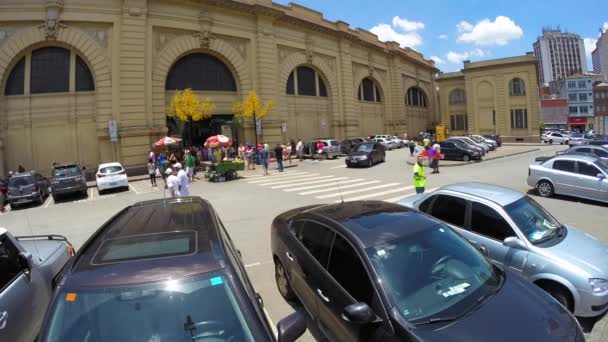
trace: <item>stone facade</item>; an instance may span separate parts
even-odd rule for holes
[[[503,141],[529,141],[538,142],[539,122],[539,100],[536,62],[533,56],[529,55],[473,63],[465,61],[463,71],[451,73],[440,73],[437,79],[439,87],[439,99],[442,124],[446,126],[450,135],[473,134],[499,134],[503,137]]]
[[[395,42],[380,43],[375,35],[363,30],[350,28],[346,22],[328,22],[321,13],[293,4],[283,6],[267,0],[172,0],[4,0],[0,4],[0,174],[19,165],[47,172],[52,162],[78,161],[93,169],[98,163],[119,160],[128,167],[141,166],[152,142],[165,135],[167,131],[165,109],[171,94],[165,84],[172,67],[180,58],[193,53],[209,54],[221,60],[232,71],[237,91],[196,91],[201,98],[210,98],[217,104],[213,115],[230,116],[233,101],[242,99],[253,89],[263,100],[274,99],[277,104],[272,113],[263,120],[262,140],[272,143],[296,138],[309,139],[322,136],[342,138],[382,133],[414,134],[432,127],[439,122],[434,63],[413,50],[399,47]],[[60,46],[72,52],[69,91],[39,94],[30,93],[31,52],[46,46]],[[306,66],[314,70],[327,88],[327,97],[287,95],[286,84],[291,72],[298,66]],[[90,70],[94,83],[94,91],[76,92],[74,83],[75,56],[82,58]],[[11,70],[23,60],[25,64],[23,93],[8,96],[5,90]],[[359,85],[364,78],[370,78],[378,87],[382,102],[358,100]],[[417,87],[427,95],[426,106],[406,106],[405,95],[410,87]],[[237,130],[241,141],[254,141],[253,123],[248,120]],[[117,120],[119,138],[117,142],[109,141],[108,120]]]

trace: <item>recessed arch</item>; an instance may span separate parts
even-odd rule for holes
[[[194,90],[203,91],[237,91],[236,81],[233,74],[229,67],[222,61],[218,58],[208,53],[194,52],[183,56],[174,63],[168,73],[165,85],[165,90],[173,90],[190,88]]]
[[[359,85],[357,92],[357,99],[360,101],[373,102],[380,103],[384,101],[384,97],[382,91],[382,89],[376,79],[370,76],[369,76],[362,79]]]
[[[285,90],[287,95],[313,96],[326,97],[328,96],[325,77],[316,69],[307,65],[299,65],[292,70],[288,78]]]
[[[416,107],[428,108],[429,104],[428,98],[425,91],[421,88],[417,86],[411,86],[406,92],[405,101],[406,105]]]
[[[449,104],[453,105],[460,104],[465,104],[466,102],[466,96],[465,91],[461,88],[457,88],[453,90],[452,90],[449,95]]]

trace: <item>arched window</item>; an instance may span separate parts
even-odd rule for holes
[[[428,106],[428,102],[427,97],[424,91],[418,87],[411,87],[407,90],[406,97],[406,105],[410,106],[421,107],[426,107]]]
[[[77,54],[73,51],[62,47],[43,47],[26,53],[30,57],[30,78],[29,93],[34,94],[65,92],[70,92],[70,73],[74,72],[74,77],[75,81],[74,88],[76,92],[85,91],[94,91],[95,89],[93,76],[86,62]],[[25,75],[26,59],[24,56],[13,68],[8,76],[5,91],[5,95],[23,95],[26,91],[24,81]],[[73,55],[75,59],[75,66],[74,71],[71,70],[71,59]]]
[[[450,93],[449,98],[449,104],[462,104],[466,103],[466,100],[465,91],[461,89],[455,89]]]
[[[318,96],[327,97],[327,88],[322,78],[314,69],[304,66],[298,66],[290,74],[287,81],[286,90],[286,94],[291,95]]]
[[[376,82],[371,79],[367,77],[362,80],[359,86],[358,93],[358,100],[368,101],[373,102],[382,102],[381,94],[380,89]]]
[[[20,95],[24,94],[24,82],[25,60],[25,56],[15,64],[15,65],[11,71],[7,80],[5,91],[5,95]]]
[[[526,95],[525,84],[523,80],[519,78],[515,78],[510,81],[509,86],[510,96],[524,96]]]
[[[205,91],[236,91],[236,83],[231,71],[224,63],[217,58],[211,55],[202,53],[193,53],[185,56],[178,60],[171,68],[167,77],[166,84],[166,89],[170,90],[185,89],[190,88],[194,90]]]

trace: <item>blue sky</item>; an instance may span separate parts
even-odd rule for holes
[[[594,47],[601,26],[608,30],[608,0],[588,0],[577,3],[572,1],[558,0],[547,1],[535,0],[524,2],[497,0],[462,0],[458,1],[436,0],[413,1],[409,0],[396,1],[384,0],[300,0],[295,2],[323,13],[325,18],[333,21],[342,20],[350,24],[352,28],[360,27],[375,33],[383,40],[395,40],[424,54],[425,58],[431,58],[437,61],[436,66],[443,71],[454,71],[462,68],[462,61],[469,59],[473,61],[520,55],[532,50],[532,44],[540,34],[544,26],[560,27],[586,38],[587,54],[591,53],[590,45]],[[290,1],[274,0],[285,5]],[[590,56],[587,64],[591,65]]]

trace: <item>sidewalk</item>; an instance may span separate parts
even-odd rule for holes
[[[504,158],[521,154],[528,153],[540,150],[539,145],[523,145],[523,144],[515,146],[502,144],[504,145],[497,150],[488,152],[485,157],[483,157],[481,161],[472,161],[468,162],[447,160],[440,160],[440,168],[447,167],[470,165],[470,164],[497,159]],[[408,155],[407,162],[410,165],[414,165],[416,161],[416,157],[409,157]]]

